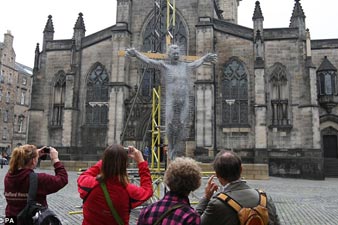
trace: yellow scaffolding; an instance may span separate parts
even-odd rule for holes
[[[157,163],[155,172],[160,172],[160,144],[161,132],[160,128],[161,114],[161,103],[160,99],[161,97],[161,88],[159,85],[157,88],[153,88],[152,99],[152,131],[151,129],[152,138],[151,153],[152,151],[151,158],[151,168],[153,169],[155,168],[154,164],[156,160]]]
[[[166,45],[167,49],[170,44],[173,43],[174,37],[174,33],[175,21],[176,13],[175,0],[167,0],[167,8],[166,25]]]
[[[160,109],[161,99],[161,88],[160,86],[157,88],[153,88],[152,103],[152,134],[151,159],[152,179],[161,182],[163,174],[162,173],[165,169],[161,169],[160,155],[161,129],[160,123],[161,121],[161,113]],[[167,4],[166,27],[166,48],[168,51],[168,46],[173,43],[174,37],[175,17],[176,13],[175,6],[175,0],[167,0]],[[155,192],[156,196],[160,196],[160,185],[157,185]],[[167,56],[158,54],[157,55],[153,55],[153,57],[161,57],[165,58]],[[157,163],[155,168],[154,162],[158,162]]]
[[[160,102],[161,96],[161,86],[156,87],[158,88],[153,88],[152,97],[152,113],[151,117],[152,125],[151,133],[152,137],[151,152],[151,164],[152,176],[152,180],[158,179],[162,176],[160,172],[161,172],[160,159],[160,150],[161,130],[160,126],[161,116],[160,117],[161,113],[161,100]],[[155,189],[156,189],[154,194],[158,196],[160,196],[161,191],[160,186],[161,185],[157,185]],[[156,162],[156,168],[155,165],[155,160]]]

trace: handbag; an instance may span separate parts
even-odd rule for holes
[[[55,213],[51,210],[46,207],[42,206],[40,203],[36,202],[36,196],[38,185],[38,178],[36,173],[32,172],[31,172],[29,176],[30,181],[28,194],[27,203],[24,209],[20,211],[20,212],[17,217],[19,225],[42,225],[46,224],[57,225],[62,225],[61,221],[60,221]]]
[[[105,183],[103,182],[101,182],[100,185],[102,189],[107,203],[110,209],[110,210],[116,221],[119,225],[124,225],[124,224],[121,218],[115,209],[112,202],[110,197]]]

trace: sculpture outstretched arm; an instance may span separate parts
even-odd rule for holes
[[[201,57],[201,58],[190,63],[189,64],[193,69],[194,67],[194,69],[199,67],[200,66],[205,62],[216,63],[217,59],[217,54],[213,53],[209,53],[205,55]]]
[[[126,56],[133,57],[135,57],[142,62],[148,65],[155,67],[160,67],[162,65],[160,61],[152,59],[151,59],[138,51],[134,48],[129,48],[127,49],[126,50]]]

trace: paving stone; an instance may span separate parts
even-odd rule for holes
[[[338,225],[338,178],[327,178],[322,181],[271,177],[267,180],[247,180],[252,187],[263,189],[273,198],[282,224],[285,225]],[[78,176],[77,172],[70,171],[69,174],[69,182],[67,186],[58,192],[47,196],[49,207],[55,211],[62,220],[64,225],[78,225],[82,224],[83,216],[80,214],[70,215],[69,212],[81,210],[77,206],[81,206],[82,201],[79,197],[77,190],[77,185],[76,181]],[[4,216],[6,202],[4,196],[4,189],[3,182],[1,182],[0,189],[0,216]],[[204,178],[202,186],[190,196],[191,202],[196,202],[200,196],[202,196],[207,178]],[[135,225],[141,207],[131,211],[130,225]],[[8,166],[0,170],[0,180],[3,181],[5,173],[7,172]],[[36,172],[44,172],[53,174],[53,170],[46,170],[36,169]],[[164,190],[159,190],[161,196]]]

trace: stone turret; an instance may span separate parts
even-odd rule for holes
[[[219,0],[219,3],[218,3],[220,7],[223,11],[223,16],[224,20],[235,24],[238,24],[238,10],[239,2],[242,0]]]
[[[292,28],[298,28],[299,30],[299,37],[304,40],[306,39],[306,28],[305,19],[306,17],[303,10],[299,0],[295,0],[295,3],[290,21],[290,23],[289,27]]]
[[[256,37],[254,42],[255,50],[254,48],[255,56],[255,68],[264,68],[264,58],[265,60],[264,51],[264,46],[263,39],[260,33],[261,33],[260,30],[257,30]]]
[[[199,0],[198,3],[198,17],[199,17],[201,22],[207,22],[208,19],[206,18],[210,18],[209,21],[214,17],[214,5],[212,1],[208,0]]]
[[[256,34],[257,36],[257,32],[259,29],[261,38],[263,40],[264,35],[263,34],[263,23],[264,19],[260,5],[260,2],[258,1],[256,1],[255,6],[254,13],[252,18],[253,22],[254,33],[254,37],[255,41],[257,39]]]
[[[127,24],[127,25],[130,30],[131,22],[131,9],[132,1],[130,0],[117,0],[117,8],[116,23],[123,23]]]
[[[35,51],[34,66],[33,71],[37,71],[39,68],[39,58],[40,54],[39,43],[37,43]]]
[[[85,37],[85,31],[86,31],[82,13],[79,13],[79,15],[74,27],[74,31],[73,38],[75,41],[76,48],[77,50],[80,49],[81,45],[82,38]]]
[[[43,32],[44,36],[43,34],[43,47],[42,47],[44,51],[46,48],[46,42],[48,41],[52,41],[54,38],[54,28],[52,18],[51,14],[50,16],[49,14],[48,19]]]

